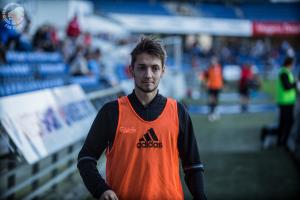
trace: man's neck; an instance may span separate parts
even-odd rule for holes
[[[284,68],[289,71],[292,71],[292,66],[285,66]]]
[[[146,93],[142,91],[137,88],[134,89],[135,94],[140,102],[143,106],[147,106],[155,97],[158,91],[157,89],[152,92],[148,93]]]

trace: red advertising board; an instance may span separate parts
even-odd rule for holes
[[[253,22],[253,36],[280,35],[300,35],[300,22]]]

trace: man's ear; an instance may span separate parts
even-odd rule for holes
[[[130,63],[129,67],[129,71],[132,76],[134,76],[134,70],[132,65]]]
[[[162,76],[165,72],[166,68],[164,65],[162,68]]]

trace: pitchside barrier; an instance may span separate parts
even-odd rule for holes
[[[49,189],[55,189],[57,184],[61,183],[65,179],[72,176],[76,171],[76,162],[78,153],[81,148],[86,135],[97,112],[105,102],[124,94],[121,87],[115,87],[87,94],[84,93],[80,86],[76,85],[71,85],[5,97],[0,99],[1,141],[6,141],[9,153],[5,156],[1,155],[0,199],[33,199],[40,196]]]

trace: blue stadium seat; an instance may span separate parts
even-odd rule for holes
[[[60,75],[62,76],[66,74],[67,73],[66,69],[66,65],[63,63],[52,63],[48,64],[40,64],[37,66],[37,70],[40,75],[47,78],[47,77],[55,75],[55,76]]]
[[[0,77],[1,79],[0,96],[4,96],[21,93],[42,89],[65,85],[67,77],[69,76],[66,68],[67,68],[63,61],[62,55],[58,52],[48,53],[50,52],[20,52],[8,51],[6,53],[7,65],[0,65]]]
[[[11,82],[3,84],[0,85],[0,95],[1,97],[6,96],[33,91],[43,89],[61,86],[65,85],[65,81],[61,78],[54,78],[56,79],[42,80],[25,81],[15,82]]]
[[[4,65],[0,66],[0,77],[20,77],[29,76],[33,74],[33,73],[28,64],[14,64],[12,65]]]
[[[62,56],[60,53],[56,52],[51,53],[49,52],[20,52],[8,51],[6,54],[6,59],[8,63],[31,63],[35,64],[40,63],[53,63],[62,62],[63,60]]]
[[[106,87],[97,77],[91,76],[77,76],[70,78],[69,83],[72,84],[79,84],[83,88],[85,92],[89,92],[102,89]]]

